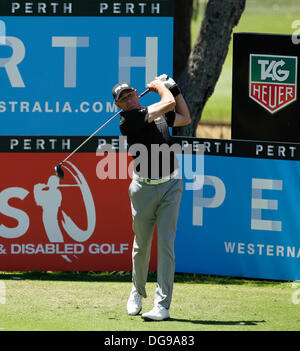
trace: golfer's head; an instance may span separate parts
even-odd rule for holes
[[[125,111],[140,107],[139,106],[138,97],[137,91],[128,83],[119,83],[113,87],[112,93],[114,100],[115,104],[121,109]]]

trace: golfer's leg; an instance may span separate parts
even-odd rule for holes
[[[145,287],[147,279],[150,257],[151,248],[155,221],[154,213],[155,203],[153,193],[151,186],[138,183],[133,180],[130,186],[130,192],[133,226],[133,230],[135,234],[132,252],[132,279],[134,287],[137,289],[138,293],[144,297],[146,297],[146,292]]]
[[[154,225],[149,225],[146,229],[145,224],[142,231],[136,229],[132,252],[132,281],[134,286],[138,292],[141,296],[146,297],[146,290],[145,288],[147,280],[149,266],[151,245],[152,241]],[[135,220],[135,227],[137,225]]]
[[[176,233],[177,222],[182,192],[182,180],[177,179],[168,182],[169,189],[166,192],[162,200],[157,213],[157,228],[158,232],[157,243],[158,256],[157,279],[157,287],[155,295],[155,304],[159,304],[168,309],[169,309],[172,297],[173,289],[175,266],[175,261],[174,244]]]

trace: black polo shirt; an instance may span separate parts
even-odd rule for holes
[[[168,128],[174,126],[175,116],[175,112],[171,111],[149,123],[148,122],[148,112],[147,108],[142,108],[129,111],[122,111],[120,121],[120,130],[123,136],[127,136],[127,140],[129,148],[129,152],[131,152],[134,159],[135,173],[145,178],[152,179],[156,179],[167,176],[178,168],[178,161],[173,151],[168,152],[168,147],[171,146],[171,138]],[[158,149],[163,143],[166,148],[162,151]],[[148,163],[145,158],[148,157]]]

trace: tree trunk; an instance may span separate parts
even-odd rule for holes
[[[192,123],[186,127],[174,128],[174,135],[196,136],[196,132],[204,106],[208,99],[212,94],[222,69],[223,64],[227,55],[233,27],[237,25],[245,7],[246,0],[209,0],[207,4],[203,20],[194,46],[191,52],[186,66],[178,81],[178,83],[190,109]]]
[[[191,23],[193,12],[193,0],[174,0],[174,47],[173,70],[173,78],[177,81],[184,69],[188,60],[191,49]]]

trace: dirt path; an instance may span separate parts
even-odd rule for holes
[[[200,138],[225,139],[231,139],[231,126],[229,125],[222,125],[210,124],[200,123],[197,129],[197,137]]]

